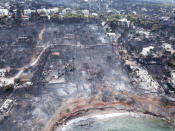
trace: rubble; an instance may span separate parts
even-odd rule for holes
[[[13,100],[9,99],[6,99],[4,103],[0,108],[0,112],[2,113],[7,112],[12,105],[13,104]]]
[[[10,99],[6,99],[2,106],[0,108],[0,122],[3,121],[6,116],[8,116],[8,112],[9,112],[13,105],[13,100]]]
[[[148,91],[149,92],[155,93],[156,92],[158,93],[160,89],[160,85],[153,79],[151,75],[150,76],[147,70],[143,68],[138,66],[127,65],[125,66],[129,66],[130,70],[131,70],[130,77],[132,80],[132,84],[137,88],[143,89]]]

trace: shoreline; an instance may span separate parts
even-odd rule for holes
[[[164,94],[164,92],[159,84],[148,72],[145,68],[138,63],[137,62],[132,55],[129,55],[128,51],[117,42],[111,41],[112,45],[113,45],[116,57],[118,57],[121,62],[123,66],[127,71],[132,70],[128,73],[130,80],[134,83],[130,83],[136,90],[139,86],[143,92],[135,92],[125,91],[119,92],[111,88],[105,89],[107,88],[103,88],[97,91],[99,93],[92,97],[79,99],[80,98],[70,98],[64,102],[64,106],[61,107],[54,116],[49,122],[46,126],[46,130],[52,131],[57,130],[71,120],[75,120],[79,118],[87,118],[82,116],[87,116],[91,114],[98,114],[98,112],[105,111],[109,113],[118,111],[131,112],[135,112],[138,114],[140,113],[145,115],[149,115],[156,118],[160,118],[166,120],[171,125],[175,128],[175,100],[170,98]],[[103,92],[111,90],[112,94],[108,97],[111,99],[107,100],[103,99]],[[123,56],[126,56],[130,59],[127,59],[118,53],[121,52],[127,53]],[[113,38],[112,33],[109,37]],[[117,41],[117,37],[115,33],[116,41]]]
[[[85,121],[89,119],[102,120],[115,118],[125,116],[130,116],[136,118],[145,118],[161,120],[166,121],[170,126],[171,127],[175,130],[175,126],[171,123],[167,121],[164,117],[156,116],[150,115],[152,114],[147,114],[142,112],[138,112],[123,110],[118,110],[106,108],[103,109],[105,110],[95,109],[90,109],[86,112],[85,113],[85,114],[78,116],[77,114],[76,118],[74,118],[66,120],[66,122],[58,127],[57,128],[56,130],[61,131],[66,131],[69,127],[70,126],[73,124],[75,124],[81,121]]]
[[[70,102],[66,108],[64,107],[57,112],[54,118],[50,120],[49,125],[46,126],[45,130],[50,131],[58,130],[62,129],[63,126],[73,120],[77,120],[79,118],[84,118],[95,115],[96,113],[96,116],[94,117],[98,117],[97,113],[98,114],[111,114],[110,116],[114,114],[111,113],[119,113],[123,112],[133,114],[138,114],[134,116],[136,117],[137,115],[140,116],[149,116],[149,117],[161,119],[167,121],[175,130],[175,124],[173,116],[168,113],[167,115],[168,109],[167,111],[162,108],[156,109],[158,108],[150,102],[146,107],[144,104],[142,105],[141,106],[139,101],[138,101],[134,104],[128,104],[124,102],[118,102],[116,101],[105,103],[101,101],[98,100],[94,101],[92,102],[94,103],[88,104],[87,103],[81,104],[81,101],[71,103]],[[76,103],[77,106],[74,106],[74,108],[70,108]],[[120,114],[116,114],[114,115],[119,115]],[[108,117],[109,115],[105,116]],[[84,101],[84,100],[85,99],[81,100]],[[155,98],[154,101],[156,101]],[[139,105],[139,106],[137,105],[138,103]],[[139,98],[142,99],[144,98]],[[69,108],[69,112],[68,110]]]
[[[130,116],[136,118],[143,118],[158,119],[166,121],[164,118],[154,116],[147,114],[145,114],[137,112],[120,111],[113,112],[109,111],[105,112],[101,111],[103,112],[100,112],[89,115],[75,118],[76,119],[69,120],[63,125],[60,127],[59,131],[66,131],[67,128],[73,124],[75,124],[81,121],[87,120],[90,119],[100,120],[109,119],[115,118],[123,116]],[[170,126],[174,127],[171,125],[170,125]]]

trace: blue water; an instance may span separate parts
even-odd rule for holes
[[[171,126],[165,121],[159,119],[143,118],[137,118],[129,116],[121,116],[123,117],[119,117],[111,119],[99,121],[93,120],[81,121],[83,122],[76,123],[71,126],[72,127],[66,130],[68,131],[174,131],[173,127]]]

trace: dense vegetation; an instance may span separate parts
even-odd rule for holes
[[[63,16],[62,16],[58,14],[53,14],[51,17],[51,21],[58,22],[85,22],[96,21],[100,21],[100,17],[99,16],[89,15],[88,17],[83,15],[83,14],[79,12],[75,14],[73,13],[69,13]]]
[[[126,20],[128,20],[137,26],[144,27],[142,28],[148,29],[152,29],[150,30],[154,31],[161,28],[161,25],[158,23],[157,23],[154,21],[146,19],[144,19],[136,15],[130,15],[132,14],[126,15],[114,14],[110,16],[109,15],[107,22],[111,25],[109,26],[114,27],[118,25],[118,21],[122,18],[124,18],[124,17],[128,19]]]

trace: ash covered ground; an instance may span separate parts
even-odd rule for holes
[[[58,0],[57,3],[58,8],[53,5],[39,1],[20,2],[18,6],[12,3],[16,11],[19,16],[14,18],[12,13],[7,17],[3,17],[0,24],[0,78],[0,97],[0,130],[4,131],[19,130],[31,131],[32,130],[57,130],[69,120],[88,114],[88,111],[97,110],[93,112],[95,113],[101,110],[110,111],[122,110],[132,112],[138,112],[164,118],[170,123],[175,124],[175,108],[174,89],[175,77],[174,69],[175,65],[174,44],[174,14],[169,12],[175,11],[173,6],[158,5],[151,3],[134,2],[131,0],[126,1],[118,0],[114,1],[100,0],[78,1],[69,0],[63,1]],[[1,2],[1,5],[7,8],[12,6]],[[27,15],[22,14],[23,7]],[[166,18],[167,14],[170,18]],[[9,11],[7,9],[2,11]],[[114,110],[107,110],[110,108]]]
[[[116,90],[125,90],[129,91],[131,87],[129,83],[130,81],[127,75],[123,69],[122,70],[121,64],[114,52],[113,47],[107,35],[101,25],[97,24],[62,24],[60,25],[46,25],[46,30],[41,41],[38,46],[52,45],[49,55],[45,59],[45,65],[38,68],[43,68],[41,72],[36,76],[39,83],[34,86],[24,88],[16,89],[12,96],[9,98],[15,99],[15,103],[9,115],[2,122],[1,120],[0,128],[7,131],[14,130],[41,130],[49,120],[56,112],[61,105],[69,98],[81,98],[92,97],[99,93],[101,89],[106,88],[112,88]],[[105,91],[106,96],[105,101],[110,101],[112,96],[112,91]]]

